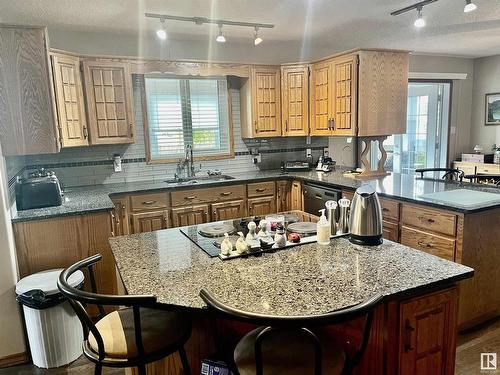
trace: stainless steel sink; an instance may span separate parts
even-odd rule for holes
[[[164,181],[168,184],[185,184],[183,185],[195,184],[205,182],[217,182],[231,180],[235,179],[234,177],[226,175],[218,175],[214,176],[210,176],[194,177],[187,178],[169,179]]]

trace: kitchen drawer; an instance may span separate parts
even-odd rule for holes
[[[396,223],[384,220],[383,221],[383,238],[394,242],[398,242],[399,240],[399,225]]]
[[[411,226],[440,233],[451,236],[455,236],[456,230],[456,223],[457,217],[453,214],[441,211],[429,209],[413,205],[403,204],[402,215],[402,224]]]
[[[401,244],[449,260],[453,261],[455,252],[455,240],[448,238],[432,234],[415,229],[403,226],[401,232]]]
[[[480,174],[498,174],[500,173],[500,169],[499,165],[493,164],[485,164],[481,165],[478,165],[477,168],[477,173]]]
[[[158,193],[153,193],[136,195],[132,195],[130,198],[131,207],[132,211],[139,211],[154,210],[168,207],[168,194],[165,192]]]
[[[390,199],[380,198],[379,196],[379,200],[382,208],[382,213],[384,220],[390,220],[398,222],[399,220],[399,202]]]
[[[245,199],[245,185],[236,185],[234,186],[223,186],[216,188],[211,188],[187,190],[175,191],[171,192],[172,207],[189,205],[202,203],[217,202],[227,200]]]
[[[273,181],[267,181],[269,182],[264,182],[248,184],[247,186],[248,198],[252,197],[265,196],[275,195],[275,182]]]

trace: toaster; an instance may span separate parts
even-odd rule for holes
[[[19,178],[15,185],[16,205],[18,210],[23,210],[46,207],[59,206],[62,204],[62,192],[59,181],[54,172],[48,172],[42,169],[30,174],[27,178]]]

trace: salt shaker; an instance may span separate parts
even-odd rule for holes
[[[350,200],[346,198],[343,198],[338,201],[338,203],[340,210],[340,214],[337,231],[338,234],[345,234],[349,232],[349,214]]]
[[[277,247],[284,247],[286,244],[286,240],[284,227],[281,225],[280,225],[276,227],[276,231],[274,240]]]

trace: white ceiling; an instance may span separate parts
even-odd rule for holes
[[[154,32],[160,21],[144,18],[144,12],[160,13],[192,17],[196,16],[253,22],[271,23],[276,25],[274,29],[260,31],[265,42],[258,48],[265,48],[266,42],[274,46],[281,42],[288,46],[292,45],[307,51],[307,57],[313,57],[325,51],[334,52],[351,48],[362,47],[407,49],[419,52],[474,57],[500,54],[500,0],[473,0],[480,7],[475,13],[463,14],[464,0],[440,0],[423,8],[428,27],[418,30],[412,25],[416,15],[415,11],[395,17],[390,15],[391,11],[413,4],[418,0],[175,0],[24,0],[18,1],[0,0],[0,22],[22,24],[45,25],[52,29],[80,32],[97,32],[155,38]],[[214,25],[200,25],[171,21],[167,24],[170,41],[211,41],[218,30]],[[245,43],[250,40],[253,30],[228,26],[223,28],[227,39],[226,48],[230,48],[230,43]]]

